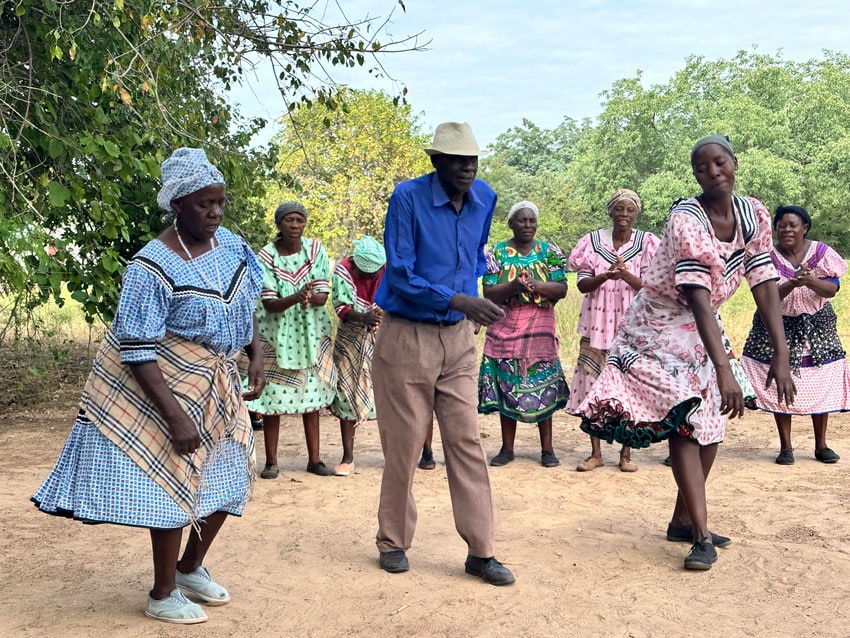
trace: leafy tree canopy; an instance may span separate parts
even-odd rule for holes
[[[397,183],[434,170],[423,150],[429,138],[421,132],[419,118],[413,114],[409,105],[402,105],[385,93],[342,89],[338,95],[341,106],[323,104],[303,105],[294,110],[281,133],[272,144],[279,158],[278,171],[285,179],[268,187],[265,202],[268,221],[279,203],[286,199],[299,199],[309,211],[307,234],[323,241],[332,257],[342,257],[350,253],[353,241],[366,233],[382,240],[384,219],[389,198]]]
[[[604,95],[604,108],[595,125],[581,137],[567,173],[578,208],[590,212],[588,228],[605,224],[605,202],[614,189],[624,186],[638,191],[644,201],[643,226],[659,230],[673,199],[694,194],[698,189],[691,173],[688,151],[700,136],[717,133],[730,136],[740,163],[736,187],[740,193],[758,197],[772,210],[782,203],[804,205],[814,217],[813,236],[828,242],[845,254],[850,253],[850,200],[845,196],[850,170],[850,56],[825,51],[823,59],[797,63],[775,56],[743,51],[730,60],[709,61],[701,57],[689,57],[684,68],[667,83],[644,88],[639,75],[618,81]]]
[[[250,149],[249,141],[265,121],[244,119],[221,95],[242,81],[260,60],[272,63],[284,103],[291,109],[311,100],[330,106],[336,104],[336,93],[326,85],[332,68],[376,63],[375,72],[381,72],[376,54],[407,49],[412,41],[380,43],[383,22],[377,18],[329,25],[313,14],[323,7],[295,1],[123,0],[7,0],[0,3],[0,285],[10,292],[23,292],[32,305],[54,296],[60,304],[63,282],[92,319],[99,315],[109,319],[114,308],[123,263],[145,242],[157,234],[164,224],[155,202],[160,163],[177,146],[202,146],[228,179],[228,222],[252,232],[254,224],[242,223],[261,216],[262,178],[274,168],[274,153]]]
[[[582,225],[567,177],[567,168],[574,158],[578,142],[591,126],[589,120],[578,122],[566,116],[560,125],[550,130],[541,128],[524,118],[521,126],[513,128],[500,135],[490,147],[487,156],[482,159],[479,176],[486,180],[496,190],[498,197],[497,208],[491,233],[491,243],[508,239],[513,235],[507,226],[507,213],[513,204],[522,200],[532,201],[540,210],[538,237],[565,247],[574,244],[581,233]]]

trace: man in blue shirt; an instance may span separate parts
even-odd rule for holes
[[[493,557],[494,513],[486,457],[479,436],[477,408],[478,358],[474,336],[476,325],[489,325],[505,314],[497,305],[477,295],[477,280],[485,271],[484,251],[496,202],[495,192],[482,180],[476,180],[479,150],[468,124],[451,122],[438,125],[429,153],[435,172],[398,184],[390,200],[385,224],[386,272],[374,300],[385,311],[373,358],[374,395],[385,465],[382,479],[377,540],[381,568],[393,574],[409,570],[406,551],[411,545],[418,517],[411,489],[419,455],[436,412],[442,440],[456,528],[469,547],[465,571],[497,586],[514,583],[514,575]]]

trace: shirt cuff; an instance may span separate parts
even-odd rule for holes
[[[119,343],[120,361],[127,364],[153,362],[157,361],[157,356],[156,349],[157,343],[148,341],[144,342],[132,341],[123,341]]]

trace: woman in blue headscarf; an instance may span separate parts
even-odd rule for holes
[[[150,529],[155,579],[148,597],[146,615],[169,623],[194,624],[208,619],[202,607],[184,597],[184,592],[209,605],[224,605],[231,599],[227,589],[215,582],[203,562],[209,548],[229,514],[240,515],[250,495],[254,477],[252,432],[244,400],[257,397],[265,384],[253,308],[262,284],[261,267],[245,240],[221,227],[225,203],[225,180],[201,149],[179,148],[162,164],[162,188],[157,199],[160,207],[174,215],[174,223],[144,247],[127,264],[115,319],[97,354],[81,400],[80,411],[54,469],[32,499],[41,511],[92,523],[113,523]],[[244,348],[249,353],[249,390],[243,397],[235,356]],[[185,551],[180,558],[182,528],[192,525]]]

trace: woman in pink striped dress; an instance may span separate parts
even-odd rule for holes
[[[637,193],[628,189],[618,189],[608,200],[607,209],[612,221],[612,228],[595,230],[582,237],[571,253],[569,260],[571,269],[577,272],[577,288],[584,296],[577,329],[580,339],[580,348],[566,410],[571,413],[585,400],[608,358],[608,348],[616,335],[619,322],[637,292],[642,286],[642,280],[660,243],[654,234],[632,228],[642,208],[642,202]],[[586,472],[604,465],[599,437],[591,436],[591,455],[577,465],[577,471]],[[625,445],[621,448],[619,466],[621,471],[634,472],[639,468],[631,459],[631,448]]]
[[[839,254],[824,243],[806,238],[812,224],[808,212],[800,206],[785,206],[777,209],[773,222],[777,240],[770,255],[779,275],[779,289],[785,333],[789,344],[791,364],[798,390],[797,398],[793,406],[780,405],[774,389],[765,389],[766,376],[773,349],[760,316],[757,312],[743,352],[743,368],[755,387],[758,408],[773,412],[780,439],[780,452],[776,459],[778,465],[791,465],[795,462],[791,440],[791,415],[811,415],[815,438],[815,459],[828,464],[836,463],[841,457],[826,445],[828,413],[850,410],[850,374],[842,345],[837,335],[836,316],[829,301],[839,290],[839,278],[847,271],[847,264]]]

